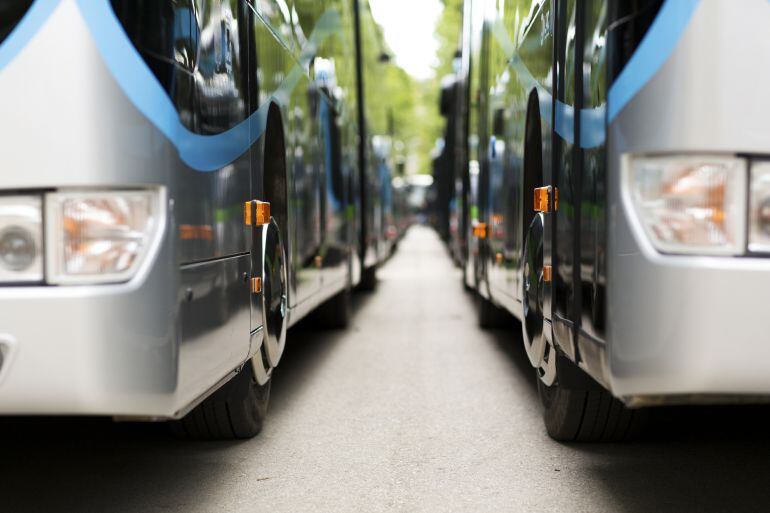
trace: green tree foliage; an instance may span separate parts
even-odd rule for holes
[[[435,76],[421,84],[419,90],[421,135],[417,145],[419,150],[418,159],[420,172],[428,173],[432,172],[432,161],[437,140],[444,136],[445,120],[441,117],[439,109],[439,101],[442,79],[453,72],[453,62],[455,55],[461,44],[463,16],[463,0],[442,0],[443,10],[438,22],[434,30],[434,35],[438,42],[438,48],[437,61],[434,67]]]
[[[463,0],[442,0],[444,7],[442,14],[435,30],[435,36],[439,44],[437,59],[438,61],[435,70],[437,79],[453,72],[452,63],[455,53],[461,47],[461,40],[463,17]]]
[[[442,0],[444,9],[437,25],[433,30],[439,45],[434,77],[423,81],[418,81],[393,62],[383,63],[378,58],[382,53],[391,55],[390,49],[386,46],[380,27],[369,25],[369,16],[364,16],[363,46],[370,51],[364,58],[364,67],[367,103],[374,111],[368,113],[370,128],[376,134],[390,135],[394,142],[395,160],[409,162],[407,169],[420,173],[431,173],[433,156],[437,141],[443,136],[445,123],[439,112],[439,99],[441,78],[452,72],[452,62],[461,40],[463,0]],[[370,102],[372,98],[388,98],[387,102]]]

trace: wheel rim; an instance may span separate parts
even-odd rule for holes
[[[525,242],[522,286],[523,328],[523,336],[525,348],[531,363],[534,367],[539,368],[543,361],[545,346],[545,340],[543,334],[543,242],[543,232],[544,220],[542,214],[537,214],[530,225]]]
[[[262,310],[263,322],[261,346],[252,360],[256,379],[259,384],[265,384],[270,378],[273,370],[278,364],[282,356],[285,346],[288,308],[287,295],[288,278],[285,251],[277,223],[271,218],[270,223],[262,228]]]

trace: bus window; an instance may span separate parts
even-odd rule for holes
[[[194,129],[193,110],[192,103],[194,84],[192,75],[196,66],[197,50],[199,44],[200,32],[195,7],[191,0],[167,0],[163,1],[135,0],[112,0],[112,7],[130,39],[148,66],[174,103],[180,113],[180,118],[187,128]]]
[[[269,28],[275,37],[279,39],[283,45],[291,51],[297,50],[292,32],[292,15],[293,7],[290,0],[254,0],[254,5],[258,15]]]
[[[32,0],[25,0],[21,1],[17,0],[0,0],[0,44],[8,36],[22,18],[32,4]]]

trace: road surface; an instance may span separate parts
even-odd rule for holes
[[[654,436],[636,443],[609,445],[562,445],[547,438],[542,424],[532,370],[528,369],[515,332],[484,332],[477,327],[473,300],[461,287],[459,275],[437,237],[425,227],[410,230],[396,255],[381,270],[377,293],[357,296],[353,326],[345,332],[318,332],[308,325],[290,331],[288,350],[275,376],[269,420],[261,437],[245,442],[212,443],[176,441],[157,425],[114,424],[98,420],[12,419],[0,423],[0,512],[24,511],[169,512],[313,512],[444,511],[607,512],[650,513],[654,512],[767,511],[770,507],[770,425],[764,408],[670,410],[659,416]]]

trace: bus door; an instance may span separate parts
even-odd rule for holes
[[[577,342],[581,359],[591,366],[598,363],[588,361],[590,357],[599,358],[595,347],[604,339],[606,266],[606,202],[605,198],[606,170],[604,127],[604,107],[606,103],[606,38],[608,13],[608,2],[601,0],[590,0],[578,2],[583,10],[582,65],[583,70],[581,87],[582,107],[586,122],[581,125],[581,191],[579,259],[581,294],[582,301],[580,307],[581,319]]]
[[[295,138],[292,158],[295,216],[295,244],[294,265],[297,277],[295,301],[291,302],[294,307],[319,292],[321,287],[322,247],[321,229],[322,225],[321,195],[324,171],[323,154],[319,136],[319,117],[323,94],[313,82],[307,83],[306,87],[300,88],[304,94],[293,94],[291,108],[293,121],[289,130],[294,130]]]
[[[574,336],[579,320],[580,283],[579,248],[581,177],[581,155],[579,139],[581,96],[576,94],[576,83],[581,75],[575,72],[580,69],[576,53],[577,36],[581,29],[577,27],[579,15],[578,0],[557,0],[555,14],[554,111],[554,129],[552,133],[553,155],[553,186],[558,189],[558,208],[555,213],[555,229],[553,237],[545,237],[552,242],[552,323],[555,342],[569,354],[574,357]]]
[[[324,288],[334,286],[347,278],[351,247],[346,219],[348,209],[347,178],[342,165],[342,156],[341,137],[338,114],[330,98],[323,93],[319,107],[320,117],[321,143],[323,147],[324,167],[321,200],[321,228],[323,244],[321,249],[322,263],[322,284]]]

